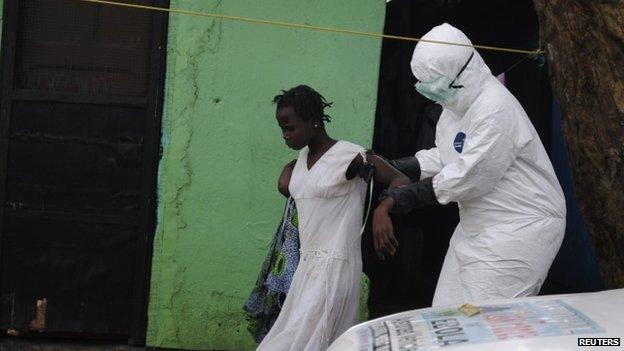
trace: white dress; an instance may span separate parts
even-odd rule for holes
[[[301,258],[282,309],[274,325],[256,350],[275,351],[291,350],[302,351],[325,350],[333,340],[357,322],[362,265],[360,246],[360,234],[366,189],[366,184],[360,177],[348,181],[344,174],[352,160],[364,151],[363,147],[344,141],[338,141],[308,170],[307,165],[308,147],[301,150],[290,181],[289,190],[296,203],[299,219],[299,228],[301,248]]]

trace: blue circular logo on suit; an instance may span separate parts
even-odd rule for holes
[[[454,148],[458,153],[462,153],[466,136],[466,134],[462,132],[458,132],[456,136],[453,143]]]

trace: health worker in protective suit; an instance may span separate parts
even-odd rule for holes
[[[444,109],[437,124],[435,148],[420,151],[413,157],[392,162],[402,172],[419,181],[406,186],[389,189],[382,193],[381,202],[374,214],[373,230],[378,249],[393,254],[396,242],[388,212],[403,212],[437,203],[457,202],[460,210],[460,221],[453,234],[436,288],[433,305],[460,304],[464,302],[537,295],[564,236],[566,211],[564,196],[546,152],[527,115],[517,100],[494,76],[474,48],[421,41],[415,48],[411,62],[411,69],[418,82],[415,87],[418,92],[441,105]],[[443,24],[430,30],[422,39],[472,45],[464,33],[448,24]]]

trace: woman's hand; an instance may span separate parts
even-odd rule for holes
[[[278,182],[278,191],[286,197],[290,196],[288,188],[296,160],[292,160],[292,161],[286,164],[283,169],[279,177]]]
[[[389,211],[394,205],[394,198],[388,197],[381,202],[374,212],[373,221],[373,225],[374,247],[380,259],[385,259],[385,253],[391,256],[394,256],[397,250],[398,242],[394,234],[392,221],[389,215]]]

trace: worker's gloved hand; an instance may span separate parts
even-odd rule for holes
[[[388,189],[383,191],[379,198],[380,202],[391,197],[394,201],[394,205],[390,210],[395,213],[405,213],[415,209],[419,209],[427,206],[439,204],[435,195],[432,184],[432,178],[428,178],[421,181],[412,183],[408,185]]]
[[[346,179],[351,180],[357,176],[361,178],[368,184],[374,176],[375,170],[374,166],[369,163],[358,163],[352,162],[348,167],[346,173],[345,172]]]

